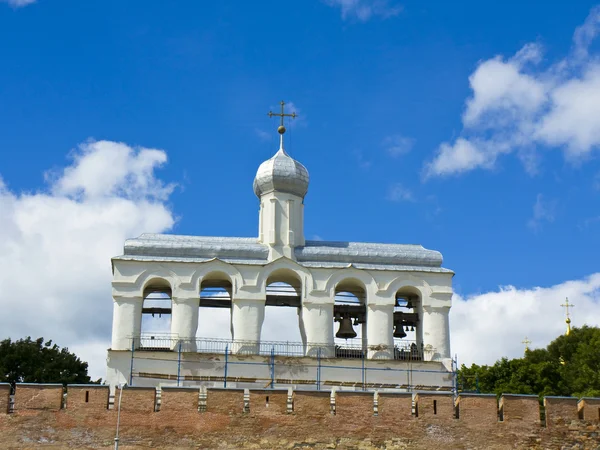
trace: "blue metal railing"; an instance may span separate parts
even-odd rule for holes
[[[182,338],[168,334],[144,334],[132,338],[132,349],[148,351],[169,351],[226,354],[231,354],[298,357],[306,356],[318,358],[375,359],[390,359],[411,361],[430,360],[434,350],[418,346],[416,342],[396,339],[393,348],[379,345],[375,346],[364,345],[362,339],[349,339],[342,343],[309,343],[282,341],[252,341],[212,338]]]

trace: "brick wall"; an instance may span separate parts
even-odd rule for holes
[[[456,402],[457,414],[460,420],[470,425],[489,424],[498,422],[498,402],[495,394],[460,394]]]
[[[359,420],[365,418],[372,417],[374,414],[374,392],[337,391],[335,394],[335,414],[346,419]]]
[[[502,418],[504,423],[516,425],[532,426],[539,425],[540,421],[539,400],[537,396],[533,395],[521,395],[503,394],[500,400],[500,409]]]
[[[578,409],[577,407],[578,399],[569,397],[545,397],[544,400],[545,414],[546,426],[550,428],[553,427],[568,425],[574,420],[578,420]]]
[[[207,391],[207,403],[206,412],[217,413],[232,415],[238,415],[243,413],[244,401],[244,389],[225,389],[209,388]]]
[[[378,416],[384,421],[393,423],[399,421],[412,419],[412,393],[406,393],[399,394],[389,393],[379,393],[378,398]]]
[[[287,414],[287,406],[288,390],[278,390],[275,389],[271,390],[250,390],[250,412],[254,415],[268,415]]]
[[[452,419],[455,417],[454,402],[453,394],[446,394],[420,393],[415,396],[417,417],[428,419],[434,418],[441,419]]]
[[[175,387],[165,386],[161,388],[161,403],[160,412],[163,413],[186,413],[190,412],[197,413],[199,405],[199,397],[200,391],[198,387]]]
[[[30,410],[46,410],[57,411],[61,409],[64,387],[60,384],[39,384],[17,383],[15,393],[15,397],[14,412]]]
[[[126,386],[123,390],[122,399],[120,400],[121,408],[121,412],[130,413],[128,412],[145,413],[150,413],[155,411],[156,393],[156,389],[152,387],[136,387]],[[120,393],[120,389],[118,387],[115,391],[115,395],[114,399],[115,403],[115,410],[118,409]]]
[[[293,395],[293,408],[295,414],[306,417],[327,417],[330,413],[330,399],[331,393],[328,391],[295,391]]]
[[[580,417],[587,421],[598,423],[600,420],[600,398],[594,398],[584,397],[579,401],[578,408],[580,408]]]
[[[86,409],[102,410],[103,409],[107,410],[110,392],[109,391],[109,386],[99,385],[67,385],[67,399],[66,408],[71,411]]]
[[[0,383],[0,414],[3,414],[8,413],[9,404],[10,398],[10,384],[8,383]]]

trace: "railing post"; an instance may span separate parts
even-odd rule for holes
[[[177,379],[177,385],[179,388],[180,384],[180,379],[181,363],[182,343],[181,339],[179,340],[178,351],[178,360]]]
[[[271,353],[271,389],[274,389],[275,368],[275,351],[274,346],[272,346]]]
[[[132,383],[133,377],[133,364],[134,360],[135,342],[135,337],[132,337],[131,359],[130,364],[130,370],[129,385],[131,386],[134,384]]]
[[[317,356],[317,389],[319,392],[320,388],[321,370],[321,347],[318,347]]]
[[[362,371],[361,369],[362,377],[362,388],[363,392],[365,389],[365,352],[363,349],[362,356],[362,360],[361,358],[362,364]]]
[[[225,357],[224,376],[224,388],[228,387],[227,386],[227,382],[228,364],[228,344],[226,344],[225,349]]]

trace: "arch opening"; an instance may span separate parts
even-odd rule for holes
[[[153,280],[146,285],[143,291],[142,315],[139,348],[146,350],[171,350],[171,338],[170,334],[171,330],[172,306],[172,291],[169,283],[164,280]]]
[[[366,291],[365,287],[359,280],[353,279],[344,280],[337,284],[334,291],[334,321],[339,324],[334,336],[335,350],[335,356],[342,358],[364,358],[366,347]]]
[[[204,276],[200,284],[200,292],[198,326],[196,336],[199,339],[207,338],[212,339],[232,339],[231,322],[232,296],[232,284],[228,275],[221,272],[214,272]]]
[[[290,269],[279,269],[270,274],[265,283],[265,314],[261,332],[261,341],[274,341],[296,343],[303,342],[301,314],[301,300],[303,288],[300,276]],[[301,349],[290,349],[290,352],[297,352]]]
[[[421,311],[421,300],[419,295],[413,289],[407,288],[402,288],[395,293],[395,303],[393,316],[394,358],[397,360],[423,360],[422,330],[420,318],[422,316]]]

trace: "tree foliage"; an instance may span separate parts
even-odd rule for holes
[[[509,359],[503,358],[490,366],[481,366],[474,364],[469,367],[462,365],[457,374],[459,390],[499,394],[503,393],[570,396],[580,397],[585,396],[600,396],[600,328],[584,326],[580,328],[574,328],[568,336],[564,335],[560,336],[550,343],[546,349],[527,350],[523,358]]]
[[[74,354],[68,351],[68,348],[60,348],[50,340],[45,343],[42,337],[35,340],[29,337],[12,342],[10,338],[0,341],[0,381],[12,383],[19,382],[42,383],[91,383],[88,374],[88,363],[82,361]]]

